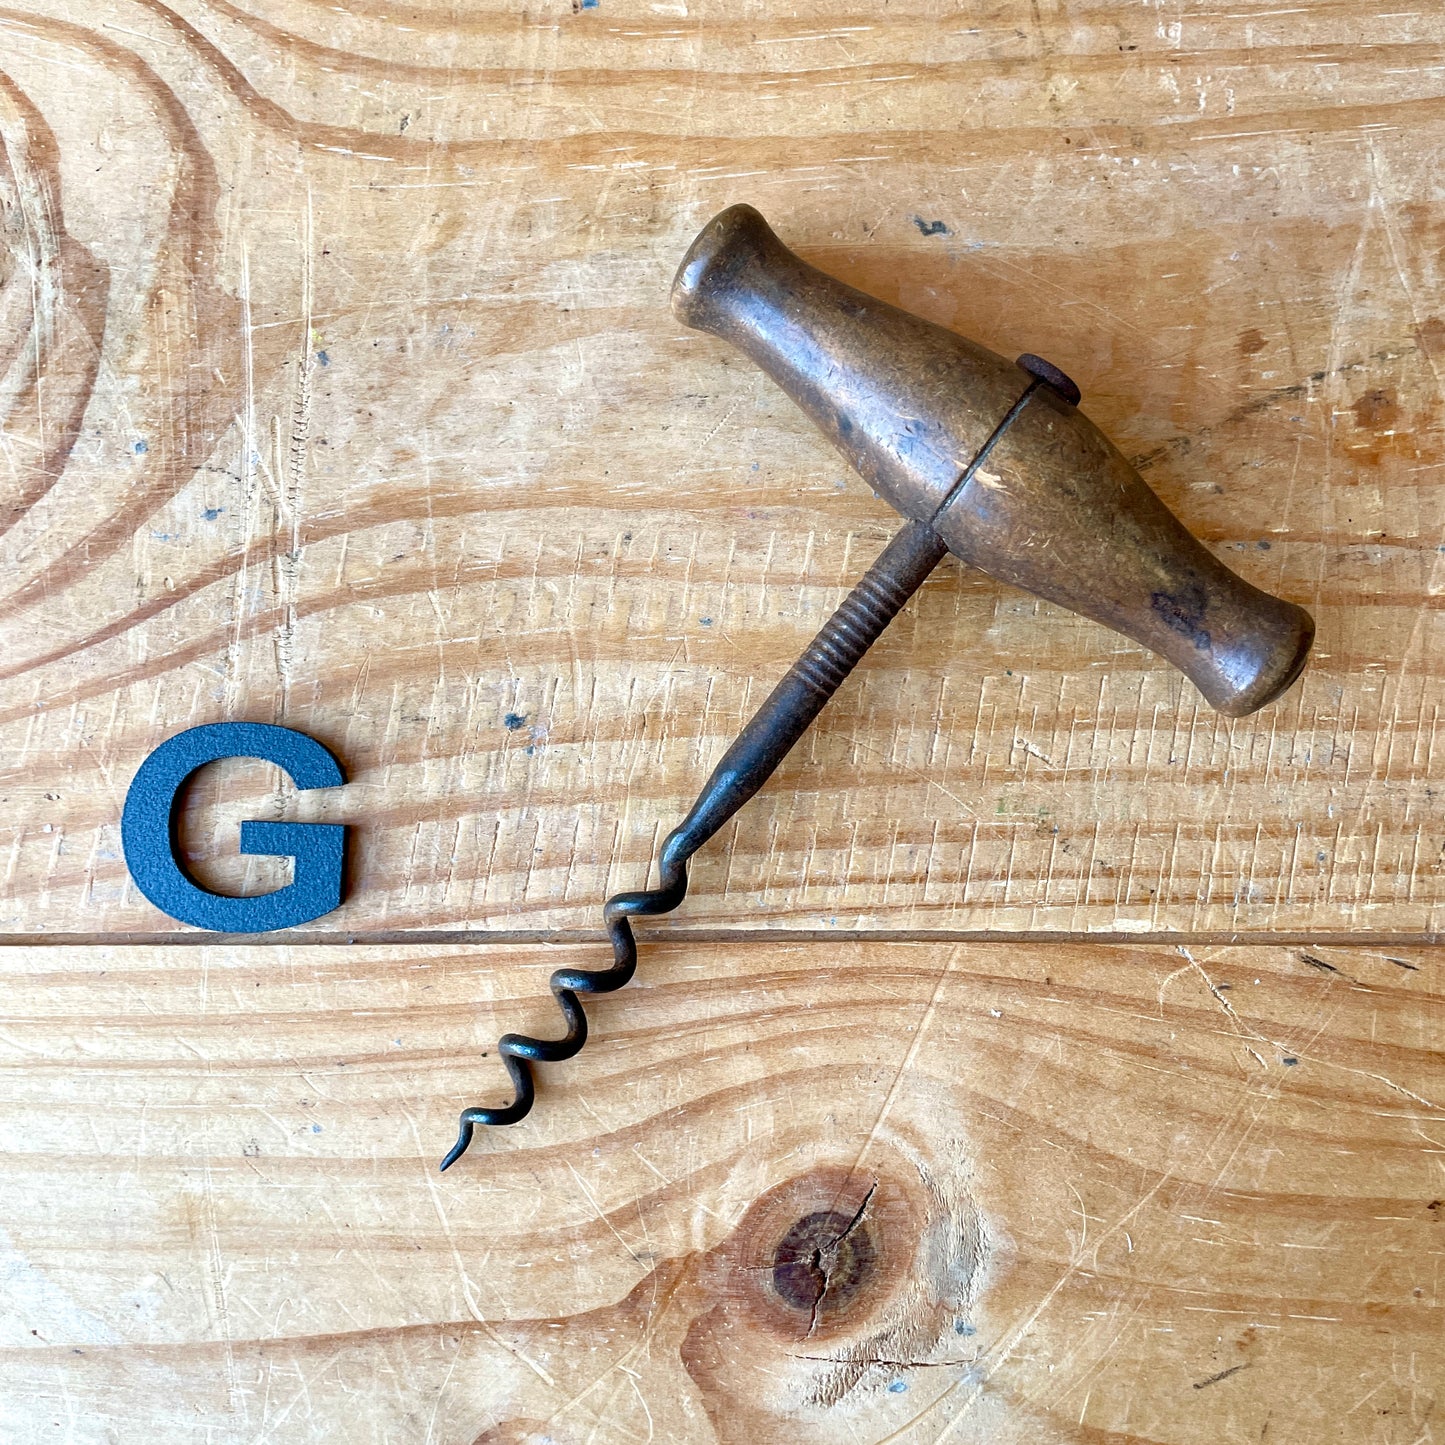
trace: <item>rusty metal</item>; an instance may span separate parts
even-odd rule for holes
[[[695,239],[672,284],[672,311],[685,325],[725,338],[747,354],[789,394],[906,523],[741,732],[661,851],[659,888],[613,896],[603,910],[615,963],[604,970],[558,969],[550,981],[568,1028],[559,1041],[508,1033],[498,1045],[514,1084],[514,1101],[505,1107],[467,1109],[443,1170],[465,1152],[476,1124],[510,1124],[526,1116],[535,1098],[531,1064],[569,1059],[586,1043],[587,1023],[580,996],[612,992],[632,979],[638,957],[630,919],[670,912],[684,900],[687,861],[761,787],[865,652],[948,551],[995,577],[1103,623],[1149,648],[1183,672],[1214,708],[1230,716],[1246,716],[1279,696],[1303,670],[1314,631],[1309,613],[1244,581],[1206,550],[1158,499],[1118,450],[1076,409],[1080,391],[1056,366],[1029,354],[1015,362],[832,279],[789,251],[752,207],[734,206],[713,219]]]

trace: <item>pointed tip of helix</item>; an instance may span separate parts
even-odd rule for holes
[[[444,1172],[464,1154],[472,1141],[473,1133],[473,1123],[464,1116],[461,1122],[458,1139],[451,1149],[439,1165],[439,1172]]]

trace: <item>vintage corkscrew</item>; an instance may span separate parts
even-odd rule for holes
[[[631,981],[638,959],[631,919],[671,912],[686,897],[688,861],[766,781],[874,641],[949,550],[990,576],[1072,609],[1146,646],[1181,670],[1217,711],[1239,717],[1266,705],[1290,686],[1305,664],[1315,627],[1307,611],[1247,584],[1203,547],[1160,501],[1116,448],[1077,409],[1079,390],[1059,369],[1029,354],[1015,362],[832,279],[787,250],[755,209],[739,204],[714,217],[693,242],[672,284],[671,306],[679,321],[739,346],[801,406],[877,493],[908,520],[730,746],[683,822],[669,834],[662,848],[658,888],[615,895],[603,909],[615,962],[605,970],[557,969],[550,981],[568,1030],[560,1040],[506,1034],[498,1045],[516,1094],[506,1106],[467,1108],[443,1171],[465,1153],[476,1125],[510,1125],[525,1117],[534,1103],[533,1064],[570,1060],[587,1042],[587,1020],[580,996],[610,993]]]

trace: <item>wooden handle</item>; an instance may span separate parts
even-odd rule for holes
[[[999,355],[832,279],[789,251],[752,207],[734,206],[713,219],[696,238],[673,281],[672,308],[684,324],[721,336],[747,353],[801,406],[878,493],[906,517],[931,524],[955,554],[992,576],[1085,615],[1148,647],[1182,671],[1217,710],[1232,716],[1246,715],[1274,699],[1300,675],[1313,637],[1313,621],[1303,609],[1251,586],[1206,550],[1159,500],[1129,463],[1061,391]]]

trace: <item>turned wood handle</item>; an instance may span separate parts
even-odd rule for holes
[[[1248,714],[1279,696],[1302,671],[1313,636],[1314,622],[1303,608],[1255,588],[1212,555],[1159,500],[1127,460],[1073,404],[1073,394],[985,348],[851,288],[815,269],[786,248],[752,207],[734,206],[709,222],[692,245],[672,285],[672,310],[685,324],[729,340],[763,368],[809,415],[877,492],[907,518],[931,524],[955,554],[990,575],[1093,619],[1155,651],[1185,674],[1216,709],[1233,717]]]

